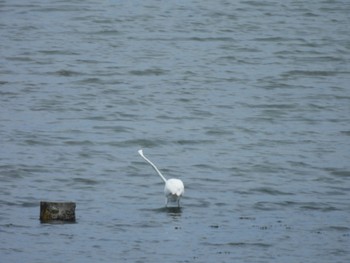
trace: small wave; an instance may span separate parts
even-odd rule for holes
[[[12,57],[6,57],[6,60],[13,61],[27,62],[31,62],[34,60],[30,57],[24,56],[14,56]]]
[[[75,183],[87,185],[96,185],[100,182],[99,181],[87,178],[86,178],[76,177],[78,178],[73,178],[73,182]]]
[[[156,68],[152,68],[154,69],[137,70],[133,70],[128,72],[132,75],[141,76],[151,76],[155,75],[157,76],[167,74],[167,71],[162,69]]]
[[[16,95],[17,95],[17,93],[9,92],[0,92],[0,94],[1,96],[6,95],[13,95],[11,96]],[[7,81],[0,80],[0,85],[4,85],[10,83]]]
[[[305,204],[300,206],[301,209],[306,210],[316,210],[324,212],[336,211],[339,210],[339,209],[335,207],[328,204],[322,203],[312,202],[308,202],[310,203],[305,203]]]
[[[274,202],[270,202],[260,201],[262,202],[257,202],[254,206],[255,209],[267,211],[280,210],[282,206],[283,208],[292,207],[290,206],[298,208],[296,209],[307,210],[317,210],[323,212],[337,211],[339,209],[333,206],[326,203],[310,202],[300,202],[288,201]]]
[[[79,72],[74,71],[65,69],[61,69],[63,70],[59,70],[55,72],[52,73],[55,75],[61,76],[68,77],[79,75],[81,75],[81,73]]]
[[[257,192],[258,192],[270,195],[293,195],[293,193],[286,192],[282,192],[282,191],[269,187],[258,187],[260,188],[255,188],[250,191]]]
[[[38,145],[45,146],[49,146],[56,145],[52,142],[41,140],[32,139],[28,139],[24,141],[27,145],[33,146]]]
[[[78,55],[80,54],[72,51],[58,50],[53,49],[51,50],[42,50],[38,52],[45,55]]]
[[[255,7],[259,7],[260,5],[260,7],[269,6],[273,5],[272,1],[271,3],[267,1],[260,1],[250,0],[246,0],[248,1],[243,1],[240,3],[248,5]]]
[[[68,140],[68,141],[63,142],[68,145],[91,145],[95,144],[93,142],[89,140],[85,140],[79,141]]]
[[[20,204],[22,207],[37,207],[39,206],[39,202],[37,201],[25,201]]]
[[[160,145],[164,145],[168,143],[167,141],[161,140],[158,138],[154,139],[133,139],[117,142],[113,142],[107,143],[112,146],[125,147],[131,147],[150,148],[156,147]]]
[[[234,39],[230,37],[190,37],[192,38],[188,38],[188,40],[195,41],[201,41],[199,42],[206,41],[204,42],[211,41],[226,41],[231,42],[229,41],[234,41]]]
[[[99,35],[118,35],[121,33],[117,30],[99,30],[101,31],[94,32],[94,34]]]
[[[289,39],[282,37],[267,37],[263,38],[255,38],[254,41],[263,42],[280,42],[289,40]]]
[[[89,77],[91,78],[86,78],[78,81],[77,83],[84,84],[102,84],[102,80],[100,78],[94,77]]]
[[[313,70],[290,70],[292,71],[288,71],[281,74],[282,77],[292,77],[296,76],[309,77],[322,77],[331,76],[335,76],[340,73],[339,72],[331,71]]]
[[[346,232],[350,232],[350,227],[346,226],[328,226],[324,228],[320,228],[319,231],[333,231]]]
[[[219,243],[213,243],[205,242],[205,245],[217,247],[229,246],[230,247],[268,247],[272,246],[271,244],[258,242],[237,242]]]
[[[112,131],[116,133],[127,133],[131,131],[131,128],[130,128],[123,126],[115,126],[111,125],[113,126],[93,126],[93,129],[100,130],[107,130]]]
[[[177,140],[176,143],[182,145],[189,145],[204,144],[210,144],[214,142],[213,140]]]
[[[350,131],[341,131],[341,134],[343,134],[347,136],[350,136]]]
[[[256,242],[252,243],[248,242],[230,242],[225,245],[232,246],[240,246],[257,247],[268,247],[272,246],[271,244]]]
[[[334,170],[336,171],[331,171],[331,174],[338,177],[350,177],[350,171],[344,170]]]

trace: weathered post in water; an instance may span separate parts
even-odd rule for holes
[[[40,220],[42,223],[59,222],[75,222],[75,210],[76,204],[73,202],[51,202],[41,201],[40,206]]]

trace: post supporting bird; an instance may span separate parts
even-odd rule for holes
[[[149,159],[144,156],[143,151],[141,148],[138,152],[143,159],[151,165],[163,181],[164,181],[165,185],[164,189],[164,193],[166,197],[166,206],[168,206],[170,202],[171,204],[176,203],[179,208],[180,206],[180,199],[184,193],[184,186],[183,182],[179,179],[171,178],[173,179],[166,179],[155,165],[155,164],[150,161]]]

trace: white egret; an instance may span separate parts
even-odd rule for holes
[[[149,159],[144,156],[143,151],[141,148],[138,152],[144,160],[148,162],[155,170],[164,182],[165,183],[164,192],[164,193],[166,197],[166,205],[168,206],[169,203],[177,203],[177,206],[180,207],[180,199],[184,193],[184,186],[183,182],[179,179],[173,179],[175,178],[169,179],[167,180],[161,173],[158,169]]]

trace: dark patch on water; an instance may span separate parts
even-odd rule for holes
[[[184,209],[185,208],[179,207],[160,207],[162,208],[153,209],[153,211],[161,213],[167,213],[171,215],[181,215]]]

